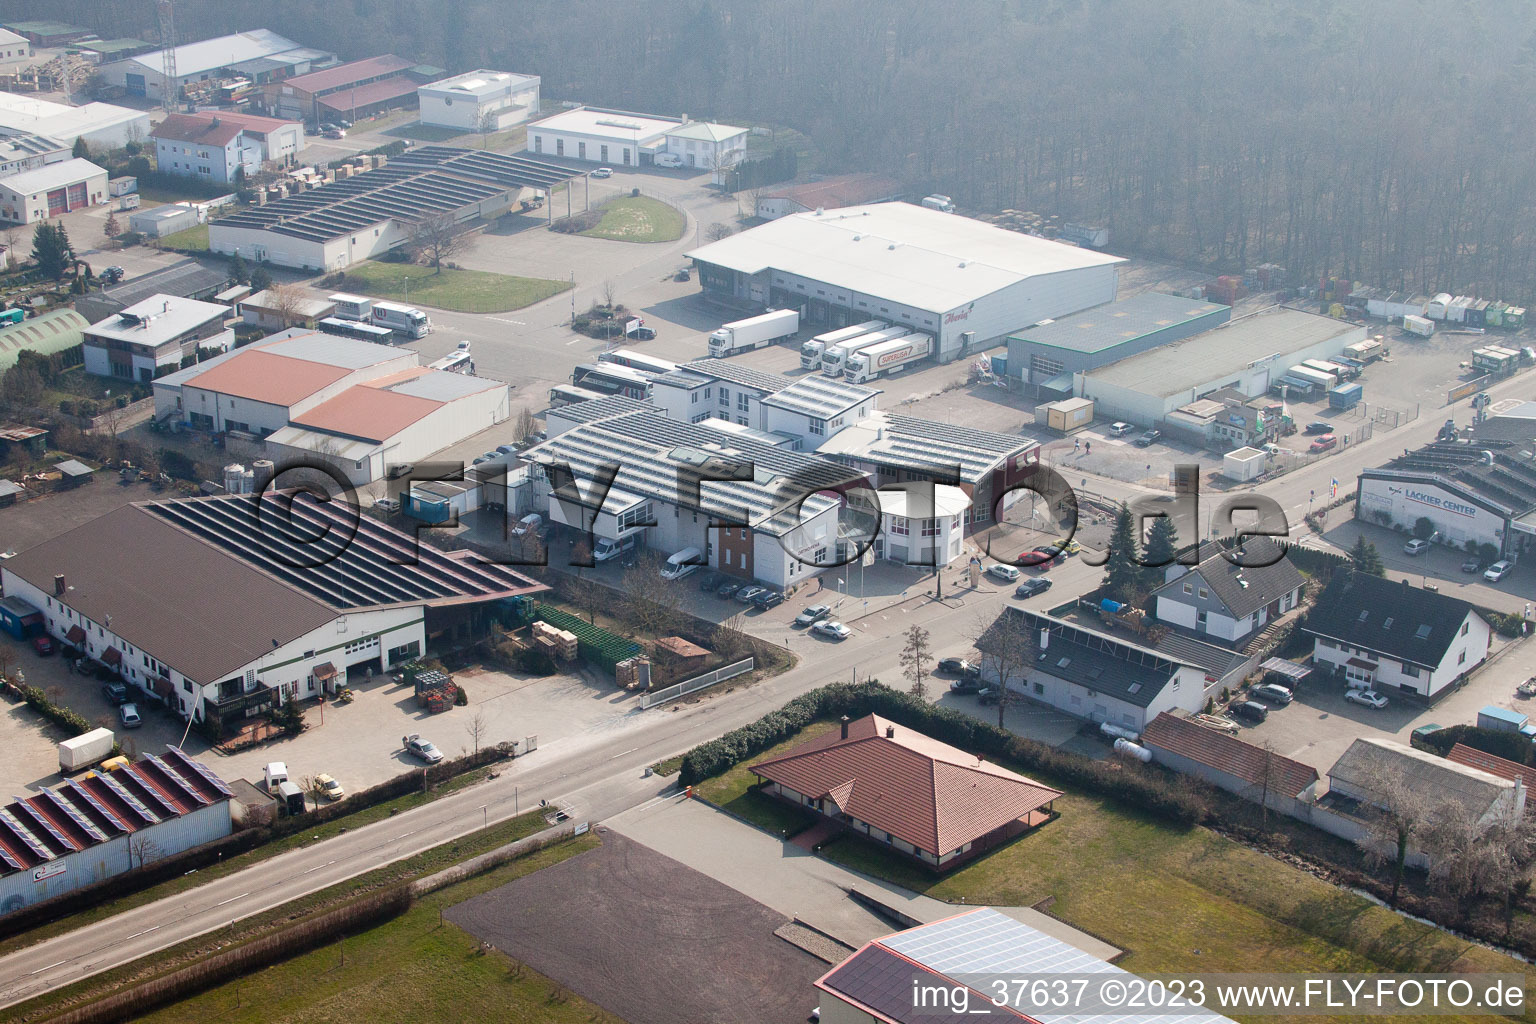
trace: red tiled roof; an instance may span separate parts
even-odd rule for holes
[[[1272,753],[1229,734],[1162,712],[1144,728],[1141,741],[1149,747],[1167,750],[1257,786],[1263,786],[1266,758],[1272,758],[1270,791],[1294,797],[1319,779],[1316,769],[1293,759]]]
[[[1450,761],[1481,770],[1502,778],[1520,782],[1528,788],[1536,784],[1536,768],[1520,764],[1458,742],[1453,747],[1446,756]]]
[[[392,54],[384,54],[281,80],[280,86],[313,94],[327,90],[346,86],[359,81],[406,70],[414,66],[413,62]]]
[[[292,420],[294,425],[368,441],[382,442],[441,407],[441,403],[374,387],[354,386]]]
[[[754,773],[807,796],[830,799],[846,813],[930,853],[942,856],[1057,799],[1062,793],[902,726],[872,714],[849,724],[846,740],[838,729],[811,740],[784,755],[750,766]]]
[[[785,198],[811,209],[859,205],[899,195],[904,191],[900,181],[877,174],[865,173],[838,176],[820,181],[789,186],[767,192],[763,198]]]
[[[219,119],[198,117],[194,115],[170,114],[150,132],[152,138],[176,141],[222,148],[240,134],[242,127]]]
[[[346,376],[350,371],[346,368],[269,353],[258,348],[242,351],[188,381],[186,387],[208,390],[244,399],[287,407],[304,399]]]
[[[355,107],[365,108],[373,104],[407,95],[415,95],[419,83],[407,76],[398,76],[358,86],[354,89],[343,89],[319,98],[319,106],[344,113]]]

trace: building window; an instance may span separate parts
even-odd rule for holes
[[[543,153],[543,137],[540,135],[534,135],[534,151],[537,153]]]
[[[729,407],[729,390],[722,386],[719,390],[719,403],[721,407]]]
[[[827,556],[827,547],[822,547],[815,550],[812,560],[814,564],[821,565],[825,563]]]
[[[749,410],[750,396],[745,392],[737,394],[737,410],[744,412]]]
[[[1208,598],[1209,594],[1208,590],[1203,587],[1199,588],[1198,595],[1199,599],[1204,600]]]
[[[1407,677],[1412,678],[1417,678],[1421,675],[1418,667],[1404,664],[1402,674]],[[1464,652],[1463,657],[1464,660]]]
[[[825,435],[826,431],[826,421],[821,419],[813,419],[809,419],[808,432],[814,435]]]
[[[750,426],[747,416],[737,416],[737,424],[744,426]]]
[[[1460,635],[1464,636],[1468,635],[1470,623],[1465,621],[1462,625],[1460,632]]]
[[[1035,695],[1042,696],[1045,694],[1045,688],[1043,684],[1037,681],[1032,684]]]
[[[893,535],[900,536],[909,536],[909,520],[904,517],[893,516],[891,519],[891,531]]]
[[[1188,594],[1193,594],[1193,585],[1189,582],[1185,582],[1183,585],[1183,593]]]
[[[923,537],[934,537],[938,535],[939,530],[938,523],[938,519],[931,518],[923,520],[921,529]]]
[[[691,393],[691,404],[698,404],[700,397],[700,393],[696,390]]]
[[[1466,657],[1466,651],[1464,650],[1459,653],[1458,660],[1458,665],[1465,663]]]

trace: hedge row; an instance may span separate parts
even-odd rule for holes
[[[691,785],[720,774],[790,737],[818,718],[848,716],[851,720],[873,713],[955,747],[1046,776],[1053,783],[1122,801],[1180,825],[1192,825],[1205,820],[1210,811],[1206,800],[1176,776],[1123,763],[1094,760],[1015,735],[957,711],[875,683],[854,685],[839,683],[806,693],[757,721],[697,747],[684,756],[680,770],[680,785]]]
[[[77,736],[93,730],[95,727],[81,715],[71,709],[54,704],[41,688],[25,685],[19,686],[12,681],[7,680],[6,685],[8,689],[19,694],[26,704],[46,718],[63,728],[70,731],[70,736]]]
[[[1532,762],[1533,751],[1532,742],[1519,732],[1490,729],[1468,724],[1463,724],[1440,729],[1418,738],[1418,742],[1440,756],[1445,757],[1458,742],[1473,748],[1522,765],[1528,765]]]

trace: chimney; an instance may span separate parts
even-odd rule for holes
[[[847,739],[849,734],[849,717],[845,715],[840,718],[841,728],[841,739]],[[62,576],[58,578],[62,581]]]
[[[1048,649],[1049,637],[1049,632],[1047,628],[1042,627],[1040,630],[1040,639],[1039,646],[1041,651]]]
[[[66,578],[64,574],[56,574],[54,578],[54,590],[55,596],[64,596],[67,590],[66,583]]]
[[[885,735],[889,739],[894,738],[895,729],[893,725],[887,724]]]

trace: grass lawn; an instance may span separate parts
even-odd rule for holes
[[[680,212],[664,202],[645,196],[632,197],[628,196],[611,200],[598,206],[603,215],[597,227],[579,233],[583,236],[633,242],[668,242],[681,238],[686,220]]]
[[[441,910],[598,845],[597,837],[589,835],[527,856],[486,874],[425,897],[403,915],[334,944],[273,966],[138,1019],[163,1024],[199,1024],[208,1020],[263,1022],[339,1022],[401,1020],[463,1020],[519,1022],[594,1022],[623,1023],[528,968],[496,953],[481,954],[475,939],[452,924],[440,923]]]
[[[705,798],[747,819],[770,833],[793,835],[812,822],[811,815],[751,789],[756,780],[744,762],[720,776],[706,780],[695,787],[695,791]],[[839,726],[831,719],[811,723],[795,737],[747,760],[755,763],[783,753],[805,741]]]
[[[158,240],[159,246],[163,249],[191,252],[207,252],[209,248],[209,228],[205,223],[163,237]]]
[[[1055,802],[1060,818],[943,878],[937,878],[876,845],[848,835],[829,844],[820,851],[827,859],[952,903],[1032,906],[1053,897],[1050,913],[1127,951],[1117,965],[1141,974],[1265,971],[1282,973],[1524,971],[1519,961],[1397,914],[1366,899],[1202,828],[1180,829],[1105,800],[1069,792]],[[702,794],[725,804],[744,798],[751,775],[738,767],[697,787]],[[769,753],[781,751],[835,723],[823,722]]]
[[[141,198],[141,207],[147,209],[154,206],[170,204],[186,201],[206,201],[210,196],[203,192],[183,191],[174,188],[154,187],[147,187],[141,186],[138,191]]]
[[[550,297],[570,287],[569,281],[527,278],[474,270],[443,270],[437,274],[429,267],[400,263],[366,262],[346,270],[346,287],[389,299],[449,310],[472,313],[492,313],[516,310]]]

